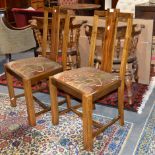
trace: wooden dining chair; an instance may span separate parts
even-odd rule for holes
[[[91,151],[93,150],[93,138],[98,135],[115,122],[119,120],[120,125],[124,125],[124,86],[126,66],[129,46],[131,40],[132,22],[132,14],[128,13],[120,13],[119,10],[114,10],[113,12],[109,11],[98,11],[96,10],[94,15],[92,35],[91,38],[90,51],[89,62],[89,66],[62,72],[50,77],[49,79],[51,99],[52,99],[51,105],[52,123],[56,126],[59,122],[59,115],[63,112],[58,110],[57,94],[57,90],[62,90],[71,96],[78,99],[82,101],[81,105],[72,106],[70,101],[70,105],[66,112],[71,110],[81,117],[83,122],[83,129],[84,149]],[[106,95],[116,90],[118,91],[118,115],[108,123],[103,125],[96,121],[92,119],[93,109],[93,103],[97,100],[104,97]],[[114,54],[114,50],[117,32],[117,27],[119,22],[126,22],[127,26],[124,44],[122,58],[121,62],[119,75],[112,74],[112,69]],[[103,17],[105,20],[105,30],[103,34],[102,51],[103,52],[102,56],[102,60],[100,69],[96,69],[94,66],[94,57],[95,49],[97,42],[96,40],[98,28],[98,22],[101,16],[103,23],[104,27],[104,22]],[[82,105],[82,113],[76,109]],[[97,129],[93,130],[93,124]]]
[[[41,114],[50,110],[50,107],[45,106],[44,104],[40,102],[37,98],[33,96],[33,93],[37,91],[32,91],[32,86],[37,85],[41,81],[45,80],[46,83],[48,79],[51,75],[58,73],[62,71],[66,68],[63,64],[59,64],[57,61],[57,57],[58,49],[59,39],[60,17],[64,18],[65,22],[64,27],[63,46],[62,48],[63,53],[67,50],[66,45],[68,44],[64,42],[68,40],[67,39],[69,30],[70,16],[68,13],[60,13],[60,8],[58,7],[54,7],[52,8],[45,8],[44,15],[44,21],[42,51],[42,56],[22,59],[10,62],[5,64],[5,71],[7,79],[9,95],[11,104],[12,107],[16,106],[16,101],[18,97],[25,96],[27,108],[28,117],[28,121],[31,126],[37,125],[36,124],[36,117]],[[46,57],[47,33],[48,29],[48,14],[52,12],[51,38],[52,36],[51,43],[51,55],[50,59]],[[17,94],[16,96],[13,86],[13,79],[14,77],[21,81],[23,84],[24,90],[24,94]],[[44,110],[38,111],[40,112],[35,112],[35,108],[33,100],[34,98]],[[46,89],[48,88],[41,87],[38,91],[42,89]],[[61,63],[65,62],[65,58],[63,57],[64,61]]]
[[[143,26],[141,25],[133,24],[132,27],[132,36],[131,43],[129,47],[126,69],[125,84],[127,91],[128,102],[131,106],[133,103],[133,97],[132,86],[132,82],[133,80],[138,83],[138,70],[137,51],[137,47],[139,39]],[[116,37],[117,41],[115,48],[113,66],[113,72],[118,73],[118,68],[117,66],[121,64],[122,48],[123,42],[125,37],[126,25],[122,24],[120,24],[120,25],[118,28],[118,32]],[[99,68],[101,64],[102,52],[102,47],[100,44],[96,47],[94,61],[96,65],[96,68]],[[85,33],[88,38],[90,44],[91,33],[92,31],[92,24],[90,23],[89,25],[89,23],[85,25]],[[102,34],[104,30],[104,28],[101,24],[99,27],[100,27],[97,35],[97,39],[101,42],[103,38]]]

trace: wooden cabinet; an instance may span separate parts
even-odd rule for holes
[[[28,7],[30,3],[29,4],[29,0],[0,0],[0,8],[2,8],[6,10],[6,16],[8,20],[10,23],[14,23],[14,19],[11,9],[14,8],[27,8]]]
[[[105,0],[79,0],[80,3],[91,3],[100,4],[101,6],[100,10],[101,9],[104,10],[105,8]],[[118,0],[111,0],[112,2],[112,8],[116,8],[116,7]]]
[[[150,3],[142,3],[144,4],[136,5],[135,8],[135,16],[136,18],[145,19],[153,19],[154,20],[153,29],[153,34],[155,37],[155,5]]]
[[[0,8],[5,8],[6,6],[6,0],[0,0]]]
[[[37,10],[42,9],[43,9],[44,5],[44,0],[31,0],[30,5],[31,3],[31,7]]]

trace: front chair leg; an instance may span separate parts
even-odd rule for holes
[[[34,105],[33,98],[31,85],[31,81],[29,80],[24,80],[26,79],[23,80],[24,90],[25,96],[27,108],[28,118],[29,123],[31,126],[35,126],[36,124],[35,108]]]
[[[16,106],[16,99],[13,85],[13,76],[9,73],[7,71],[5,72],[7,79],[8,89],[10,100],[11,106],[14,107]]]
[[[84,145],[84,149],[86,149],[88,151],[92,151],[93,149],[93,136],[92,121],[92,111],[93,105],[92,96],[89,96],[83,95],[82,99],[82,103],[83,119],[83,129]]]
[[[59,122],[59,118],[58,103],[57,94],[57,90],[56,86],[52,83],[52,78],[50,78],[49,81],[49,88],[50,92],[51,104],[51,111],[52,121],[53,125],[57,125]]]

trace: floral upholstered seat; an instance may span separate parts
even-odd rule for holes
[[[120,78],[117,76],[116,75],[105,72],[98,69],[98,70],[92,67],[81,67],[83,68],[75,69],[74,69],[70,71],[65,71],[61,73],[59,73],[53,76],[53,78],[57,80],[61,83],[65,83],[66,85],[66,87],[71,87],[74,89],[76,89],[82,93],[87,94],[93,94],[101,89],[105,89],[108,85],[109,88],[111,84],[111,86],[118,85],[116,86],[120,85]],[[114,84],[113,82],[114,80]]]
[[[46,72],[50,72],[52,73],[53,71],[58,73],[59,72],[63,70],[61,65],[56,62],[52,61],[47,58],[43,57],[31,57],[33,58],[28,58],[20,60],[10,62],[8,65],[9,68],[15,71],[16,74],[19,74],[23,77],[29,79],[35,76],[37,76]]]

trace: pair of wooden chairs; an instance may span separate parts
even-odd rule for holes
[[[41,113],[36,113],[35,111],[31,86],[39,81],[43,79],[49,79],[49,83],[50,93],[52,101],[51,103],[52,123],[56,126],[59,122],[59,113],[67,112],[71,110],[81,117],[83,121],[83,130],[84,148],[89,151],[92,151],[93,147],[93,138],[99,134],[112,124],[119,120],[120,124],[123,125],[124,123],[124,113],[123,109],[124,105],[123,103],[124,97],[124,85],[126,65],[129,45],[131,40],[132,22],[132,14],[126,13],[120,13],[119,10],[114,10],[114,12],[109,11],[95,11],[91,41],[90,47],[89,66],[62,72],[64,70],[66,70],[67,58],[67,47],[70,18],[68,14],[63,15],[65,19],[63,41],[62,65],[56,62],[57,60],[57,54],[59,41],[60,13],[59,7],[53,7],[55,8],[50,8],[52,12],[52,36],[53,40],[51,46],[51,60],[45,57],[46,55],[47,28],[48,22],[48,12],[45,8],[44,25],[43,48],[43,57],[31,58],[11,62],[5,65],[5,69],[8,82],[9,93],[11,104],[12,106],[16,106],[16,99],[23,95],[15,95],[13,87],[13,76],[17,77],[17,78],[23,82],[24,88],[24,93],[26,100],[29,124],[33,126],[36,124],[36,116]],[[116,117],[105,125],[103,125],[96,121],[92,120],[93,109],[93,105],[95,101],[113,91],[118,90],[118,116]],[[119,75],[112,74],[112,70],[114,50],[115,43],[117,32],[117,26],[119,21],[127,23],[127,27],[126,32],[122,57],[121,63],[120,67],[121,67]],[[103,35],[104,38],[102,44],[102,57],[101,66],[99,70],[94,67],[94,55],[95,51],[96,39],[98,27],[98,21],[100,17],[105,21],[105,31]],[[67,101],[67,109],[62,111],[58,111],[59,104],[57,98],[57,90],[61,90],[66,93]],[[71,106],[71,95],[75,98],[79,99],[83,102],[76,106]],[[82,113],[76,109],[82,106]],[[92,125],[94,125],[98,130],[93,131]],[[42,111],[45,112],[49,110],[49,107]]]
[[[117,121],[119,121],[120,125],[124,125],[124,89],[126,66],[130,42],[131,42],[132,24],[132,14],[128,13],[120,13],[119,10],[114,10],[112,13],[111,10],[105,11],[97,11],[96,9],[94,16],[91,38],[90,49],[89,62],[89,66],[62,72],[50,77],[49,80],[49,85],[52,102],[51,103],[51,107],[52,121],[55,126],[59,123],[59,115],[63,113],[63,112],[72,111],[79,116],[82,117],[83,125],[83,132],[84,148],[88,151],[93,151],[93,138],[98,135],[110,126]],[[95,101],[116,90],[118,91],[118,115],[113,119],[106,124],[102,124],[92,119],[94,105]],[[117,30],[118,24],[121,22],[126,23],[125,35],[122,52],[119,74],[114,74],[112,73],[114,54],[114,50],[116,42]],[[96,40],[97,38],[99,20],[102,20],[102,25],[106,28],[102,34],[103,39],[101,43],[102,50],[102,57],[100,69],[94,68],[95,49],[97,42]],[[60,111],[58,107],[58,103],[57,94],[58,90],[61,90],[68,94],[68,102],[67,109]],[[74,97],[82,102],[78,105],[74,106],[71,104],[70,96]],[[77,109],[82,106],[82,113]]]

